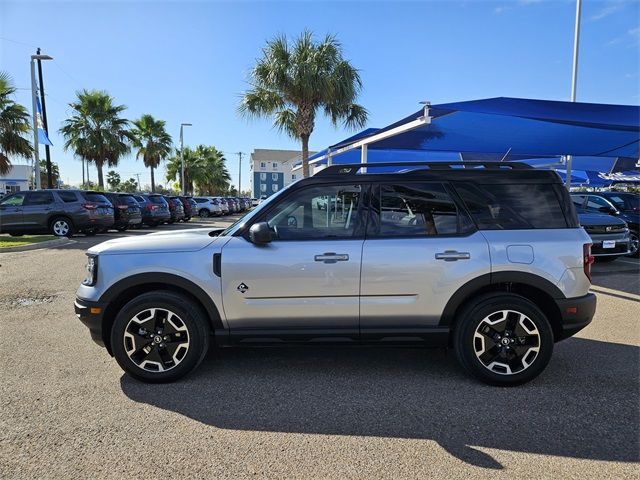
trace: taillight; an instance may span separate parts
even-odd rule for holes
[[[97,205],[95,204],[89,203],[85,203],[81,205],[82,207],[88,210],[93,210],[97,209]]]
[[[590,282],[592,281],[591,276],[591,266],[594,262],[594,257],[591,253],[591,249],[592,243],[583,244],[583,266],[584,272]]]
[[[127,210],[128,208],[128,206],[126,205],[117,205],[117,208],[121,210]]]
[[[153,211],[159,208],[157,205],[149,204],[146,205],[147,210],[152,211]]]

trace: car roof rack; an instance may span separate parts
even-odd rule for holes
[[[349,175],[355,175],[364,167],[374,168],[377,167],[390,167],[395,166],[418,167],[394,172],[380,172],[383,173],[411,173],[417,170],[460,170],[479,169],[477,168],[492,170],[527,170],[535,168],[525,163],[515,162],[483,161],[478,162],[474,161],[457,161],[453,162],[443,161],[441,162],[391,162],[369,163],[345,164],[332,165],[325,168],[314,174],[314,176]]]

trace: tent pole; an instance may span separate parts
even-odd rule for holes
[[[368,150],[368,146],[367,144],[363,144],[361,148],[361,163],[367,163]],[[366,173],[366,167],[363,167],[362,172],[362,173]]]
[[[581,11],[581,6],[582,0],[576,0],[576,12],[574,36],[573,61],[572,68],[571,98],[571,102],[575,102],[576,98],[577,76],[579,48],[580,29]],[[566,156],[566,187],[569,191],[571,187],[572,155]]]

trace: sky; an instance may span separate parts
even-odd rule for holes
[[[237,108],[241,93],[248,88],[247,77],[267,40],[282,33],[294,39],[307,27],[320,39],[327,33],[338,35],[346,57],[360,72],[364,87],[358,101],[369,110],[368,127],[383,127],[419,109],[422,100],[438,103],[504,96],[569,101],[575,15],[575,0],[360,1],[228,2],[113,1],[109,2],[0,1],[0,70],[10,73],[18,89],[16,100],[31,109],[29,58],[37,46],[55,59],[42,63],[53,161],[58,162],[64,183],[78,184],[82,177],[80,161],[63,148],[63,140],[57,129],[72,112],[68,106],[80,88],[105,90],[126,107],[126,118],[135,119],[146,113],[166,121],[168,131],[178,145],[180,122],[193,123],[185,129],[185,146],[212,145],[224,152],[234,184],[238,185],[238,152],[243,152],[242,189],[248,189],[248,155],[254,148],[299,149],[299,143],[274,129],[270,119],[248,120],[238,115]],[[577,95],[577,101],[636,105],[640,103],[640,0],[583,0]],[[320,150],[349,136],[354,132],[334,127],[320,113],[310,143],[311,150]],[[117,170],[124,179],[140,174],[141,185],[150,184],[148,169],[133,154],[122,160]],[[164,184],[164,170],[161,166],[157,181]]]

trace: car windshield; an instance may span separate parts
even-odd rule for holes
[[[274,201],[284,194],[293,184],[289,184],[291,185],[286,186],[281,190],[276,193],[265,199],[255,208],[245,215],[240,218],[235,222],[219,234],[219,236],[223,236],[232,235],[247,222],[253,218]]]
[[[640,211],[640,196],[629,193],[612,193],[607,195],[606,194],[606,198],[614,204],[617,209],[624,210],[629,210]]]

